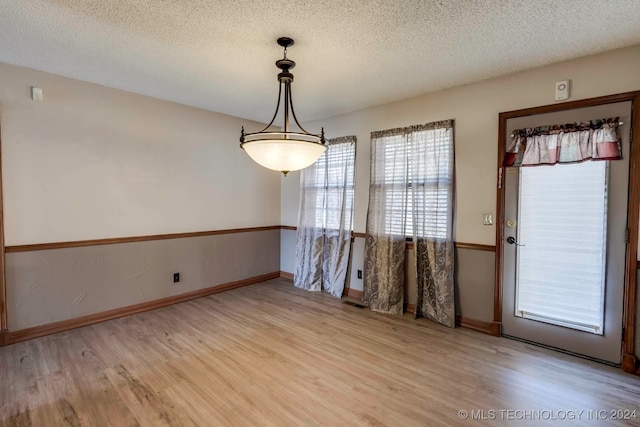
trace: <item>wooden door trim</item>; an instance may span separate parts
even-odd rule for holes
[[[5,265],[4,228],[4,217],[2,183],[2,149],[1,128],[0,130],[0,345],[1,345],[7,330],[7,305],[6,288]]]
[[[501,336],[502,312],[502,299],[503,281],[502,272],[504,252],[504,229],[505,190],[504,186],[505,171],[503,167],[505,150],[507,140],[506,129],[507,120],[522,117],[630,101],[632,102],[632,129],[629,172],[629,187],[627,215],[627,225],[629,236],[626,251],[625,283],[624,287],[622,367],[625,372],[634,373],[639,372],[638,360],[635,356],[635,338],[637,269],[638,239],[638,224],[640,211],[640,91],[629,92],[511,111],[499,113],[498,125],[497,175],[496,222],[495,270],[493,335]]]
[[[632,100],[632,119],[631,130],[632,134],[629,179],[629,195],[627,219],[628,236],[624,296],[623,326],[624,330],[623,343],[622,366],[625,372],[638,373],[638,361],[635,355],[635,333],[637,310],[637,270],[638,240],[640,213],[640,93],[638,90]]]

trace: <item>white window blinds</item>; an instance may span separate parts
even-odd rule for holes
[[[385,234],[400,235],[408,236],[412,234],[411,226],[407,231],[407,224],[413,220],[410,211],[409,172],[408,158],[409,146],[405,135],[393,135],[382,138],[383,150],[383,167],[379,169],[383,174],[378,181],[382,191],[385,203]]]
[[[351,215],[353,211],[354,191],[355,144],[334,144],[328,146],[326,152],[309,168],[313,169],[305,182],[305,189],[308,197],[312,195],[315,199],[315,224],[316,228],[333,229],[340,229],[342,224],[348,224],[352,227]],[[346,186],[343,184],[346,178]]]
[[[516,316],[528,318],[598,334],[603,333],[603,314],[606,256],[607,188],[608,162],[601,161],[553,166],[540,166],[520,169],[519,233],[518,242],[525,245],[518,248]]]
[[[432,130],[415,131],[410,135],[394,135],[383,137],[384,155],[384,166],[380,169],[384,174],[378,181],[384,192],[386,213],[385,218],[385,230],[387,234],[413,236],[414,208],[421,214],[414,218],[422,222],[418,230],[423,230],[424,237],[446,239],[448,227],[448,215],[442,214],[452,209],[450,195],[452,191],[453,143],[452,129],[436,131]],[[414,186],[421,199],[413,201]]]

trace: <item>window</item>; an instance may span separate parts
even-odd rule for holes
[[[374,178],[382,188],[384,194],[385,230],[386,234],[413,236],[414,221],[419,222],[418,232],[429,238],[445,239],[448,231],[448,215],[442,214],[451,210],[452,197],[453,139],[451,129],[430,129],[415,131],[408,136],[403,134],[382,137],[383,151],[383,168],[376,174],[383,173]],[[414,192],[420,196],[414,201]],[[414,210],[417,214],[414,219]]]
[[[384,228],[387,234],[412,236],[412,217],[411,212],[412,208],[411,185],[409,178],[408,152],[409,146],[404,135],[392,135],[384,138],[383,143],[383,174],[381,181],[382,189],[384,196],[384,206],[386,213]]]
[[[607,188],[608,166],[605,160],[557,166],[540,166],[521,169],[520,182],[519,233],[518,240],[525,245],[517,249],[517,277],[516,316],[567,327],[597,334],[603,334],[605,270],[606,272]]]
[[[316,210],[315,221],[315,227],[320,228],[334,230],[340,229],[345,216],[344,224],[348,224],[352,228],[351,216],[353,211],[354,193],[355,143],[350,143],[329,144],[325,152],[311,168],[310,175],[304,189],[308,196],[314,193]]]

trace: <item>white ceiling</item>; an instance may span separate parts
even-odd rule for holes
[[[297,41],[288,55],[297,62],[293,90],[297,116],[304,121],[316,119],[555,62],[640,43],[640,7],[637,0],[217,0],[0,0],[0,62],[10,63],[263,122],[270,120],[277,94],[275,61],[283,54],[275,39],[286,34]]]

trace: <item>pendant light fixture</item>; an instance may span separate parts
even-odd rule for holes
[[[291,85],[295,76],[289,71],[295,67],[295,62],[287,57],[287,48],[294,44],[294,40],[287,37],[282,37],[277,40],[278,45],[284,48],[284,57],[274,63],[282,71],[278,74],[279,92],[276,110],[271,121],[263,130],[253,133],[245,133],[243,126],[241,133],[240,145],[255,162],[269,169],[280,171],[286,176],[288,172],[303,169],[313,164],[326,150],[324,134],[324,128],[320,134],[313,134],[306,131],[299,123],[293,107]],[[273,125],[279,111],[284,90],[283,110],[284,118],[283,131],[266,131]],[[290,124],[289,111],[300,131],[294,132],[290,131]]]

